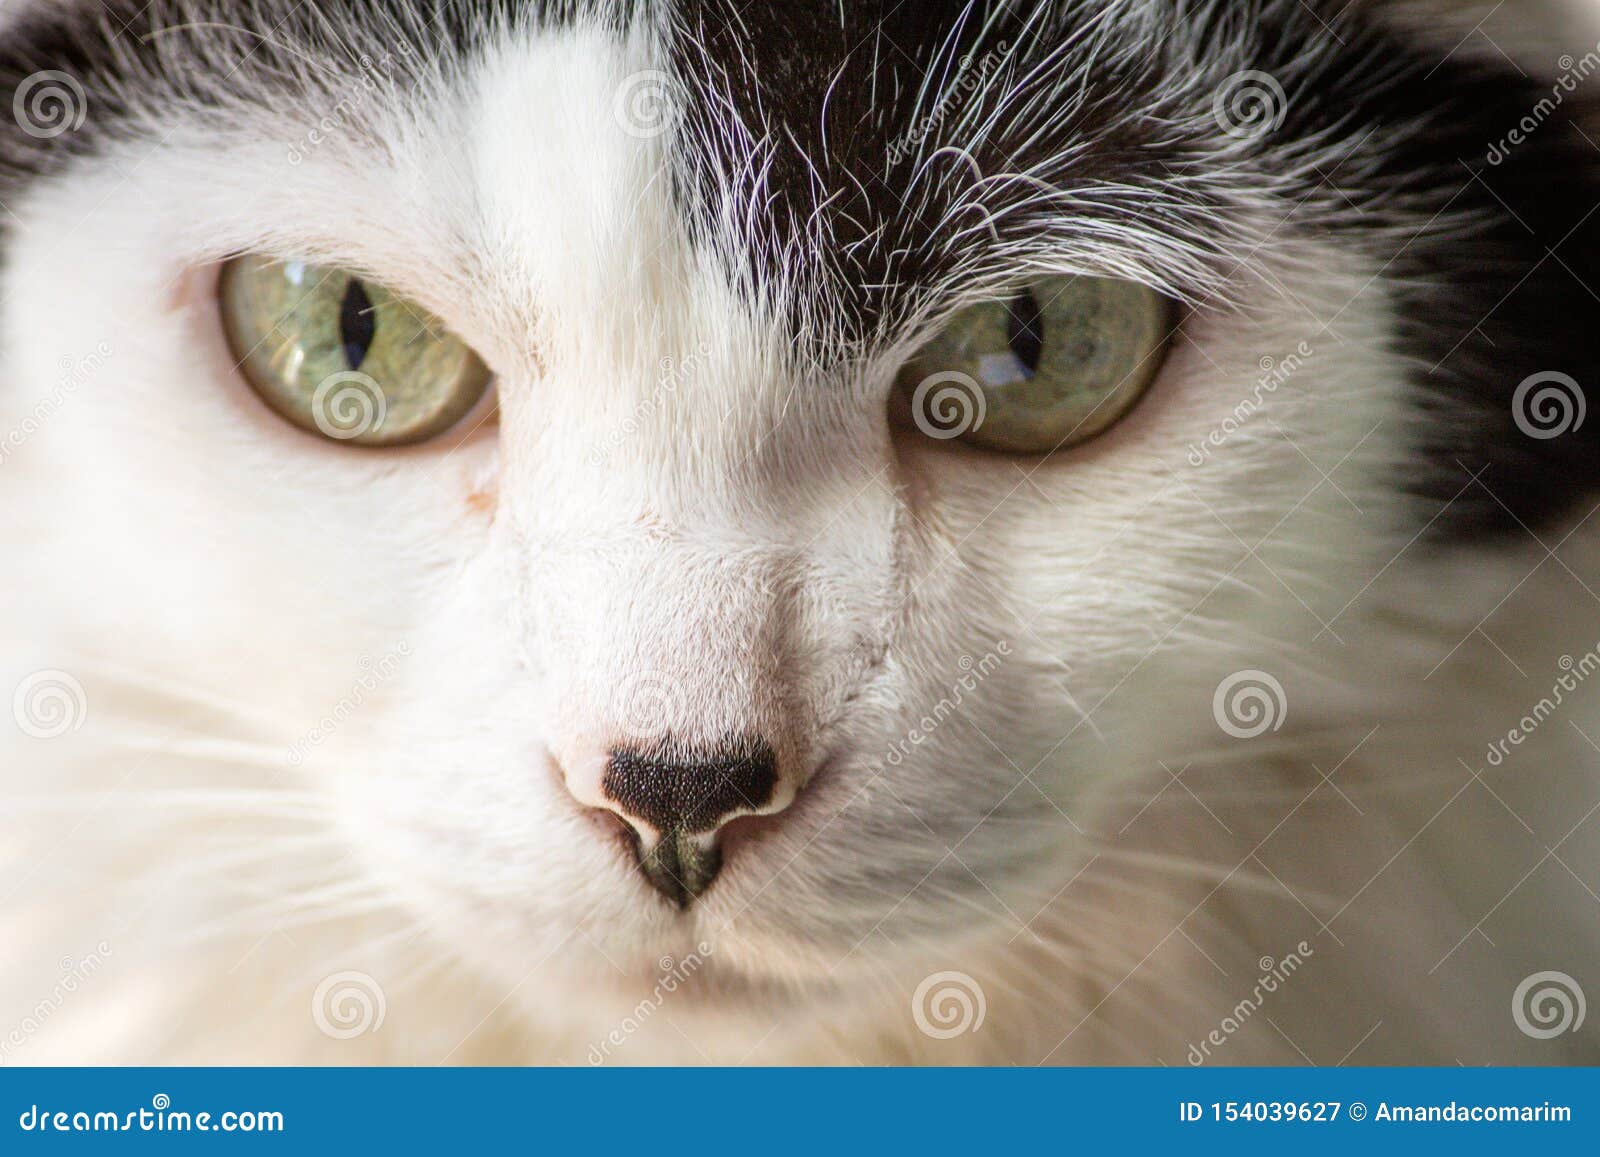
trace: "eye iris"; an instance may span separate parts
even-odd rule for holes
[[[1105,431],[1127,415],[1160,373],[1173,319],[1172,302],[1140,283],[1086,275],[1055,275],[1020,279],[1013,290],[958,312],[900,369],[900,397],[911,405],[910,417],[921,432],[942,442],[954,438],[1002,453],[1045,454],[1083,443]],[[972,420],[952,432],[946,415],[920,409],[929,398],[947,397],[952,382],[965,384]]]
[[[340,337],[346,363],[351,370],[359,369],[366,358],[376,337],[377,319],[371,300],[360,280],[352,278],[342,299],[340,311]]]
[[[294,425],[330,441],[378,448],[422,443],[454,427],[488,394],[492,375],[479,357],[424,308],[351,271],[246,253],[227,262],[218,279],[219,312],[223,330],[242,377],[266,405]]]
[[[1032,289],[1024,289],[1008,306],[1007,336],[1010,349],[1031,377],[1038,371],[1044,348],[1044,328],[1043,311]]]

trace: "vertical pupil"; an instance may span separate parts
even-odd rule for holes
[[[365,359],[375,337],[376,318],[370,298],[359,280],[353,278],[349,283],[341,304],[340,321],[340,336],[346,363],[351,370],[357,370]]]
[[[1042,355],[1044,340],[1042,311],[1037,299],[1031,289],[1025,289],[1008,304],[1008,342],[1013,353],[1031,375],[1037,371]]]

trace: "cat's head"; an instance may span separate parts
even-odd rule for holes
[[[272,789],[337,835],[348,865],[481,964],[514,979],[544,961],[576,986],[614,987],[697,945],[730,982],[841,982],[956,940],[1016,937],[1096,850],[1090,816],[1104,791],[1378,685],[1383,583],[1418,559],[1556,517],[1597,460],[1588,430],[1553,439],[1532,423],[1597,360],[1586,277],[1595,234],[1563,117],[1504,141],[1539,99],[1513,72],[1419,54],[1367,5],[1144,0],[994,4],[594,4],[120,0],[29,8],[1,45],[0,281],[0,502],[12,531],[2,638],[8,690],[42,673],[90,709],[67,735],[8,737],[7,760],[155,786]],[[570,988],[523,995],[559,1006]]]

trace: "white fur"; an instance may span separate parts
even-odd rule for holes
[[[892,355],[827,368],[795,357],[667,201],[665,142],[624,132],[613,99],[628,76],[660,65],[658,38],[579,29],[507,38],[471,79],[385,116],[386,156],[342,135],[286,167],[298,115],[228,136],[188,119],[28,193],[0,293],[0,430],[19,428],[71,365],[94,368],[0,469],[7,550],[0,689],[50,668],[80,680],[89,705],[81,730],[45,741],[0,726],[0,1032],[41,1019],[5,1061],[583,1062],[631,1016],[608,1061],[1162,1062],[1176,1064],[1250,993],[1260,964],[1309,946],[1306,967],[1216,1052],[1215,1060],[1509,1062],[1595,1056],[1593,1031],[1543,1043],[1516,1031],[1511,991],[1525,974],[1559,968],[1600,991],[1597,689],[1482,780],[1484,749],[1548,690],[1559,658],[1600,644],[1591,522],[1503,549],[1429,552],[1388,476],[1407,434],[1383,284],[1367,257],[1280,236],[1187,327],[1145,404],[1105,438],[1039,465],[916,440],[886,422]],[[367,269],[445,318],[497,371],[500,420],[429,447],[373,454],[315,440],[277,421],[236,378],[218,332],[212,281],[217,260],[245,248]],[[642,718],[691,737],[753,727],[774,736],[800,794],[785,816],[735,847],[715,887],[685,915],[666,908],[561,785]],[[1212,718],[1217,685],[1245,668],[1272,672],[1287,693],[1283,731],[1234,740]],[[988,1008],[982,1028],[945,1041],[919,1031],[911,1001],[924,977],[953,969],[977,981]],[[323,978],[355,969],[383,989],[384,1025],[348,1041],[319,1032],[311,1001]],[[1187,453],[1303,341],[1315,352],[1201,467]],[[56,1003],[62,958],[95,953],[104,963]],[[697,967],[654,1007],[663,956]],[[363,701],[315,745],[304,737],[354,695]],[[960,687],[961,707],[930,731],[919,722]],[[1036,258],[1076,269],[1085,253]]]

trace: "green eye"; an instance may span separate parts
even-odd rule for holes
[[[491,374],[475,353],[428,312],[376,285],[340,269],[250,255],[231,260],[223,269],[219,287],[221,315],[231,350],[251,387],[275,411],[295,425],[337,441],[379,447],[419,443],[446,432],[469,413],[485,395]]]
[[[1028,281],[1010,298],[965,309],[902,369],[898,383],[910,397],[912,419],[923,433],[940,441],[956,438],[994,450],[1018,454],[1041,454],[1085,442],[1108,429],[1132,409],[1160,370],[1172,319],[1170,300],[1136,283],[1093,277],[1059,276]]]

